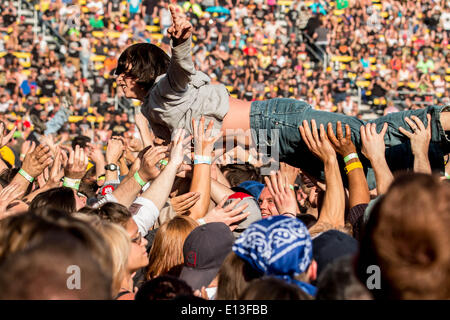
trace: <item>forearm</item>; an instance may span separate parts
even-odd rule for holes
[[[384,157],[384,156],[377,159],[370,159],[371,164],[375,174],[376,183],[377,187],[377,194],[380,195],[386,193],[386,192],[393,180],[394,179],[391,171]]]
[[[180,92],[185,90],[192,77],[196,72],[194,64],[192,60],[191,53],[191,38],[179,43],[174,39],[173,40],[174,47],[172,49],[172,55],[167,73],[169,79],[169,83],[173,90]]]
[[[229,182],[224,175],[220,169],[216,166],[217,182],[223,185],[228,188],[230,188],[231,187]]]
[[[113,191],[112,195],[117,199],[118,203],[122,204],[128,208],[133,202],[134,201],[141,190],[142,187],[140,185],[134,178],[130,178],[128,179],[124,179],[119,185],[116,190]]]
[[[414,172],[421,173],[430,174],[433,172],[432,171],[428,156],[426,153],[422,153],[424,154],[420,154],[414,155]]]
[[[105,160],[102,159],[95,162],[96,172],[96,176],[97,180],[100,176],[106,175],[105,164],[106,166]]]
[[[11,184],[17,184],[18,186],[17,191],[16,189],[17,194],[19,194],[24,195],[29,186],[30,182],[23,177],[23,176],[18,173],[17,173],[10,183]]]
[[[178,167],[170,162],[165,168],[159,175],[151,184],[149,188],[140,196],[146,198],[152,201],[159,210],[161,210],[166,202],[168,198],[173,185],[174,180],[176,176],[177,171]]]
[[[213,179],[211,179],[211,199],[217,204],[225,197],[227,197],[233,194],[234,192],[233,190],[221,183]]]
[[[364,172],[363,168],[355,168],[348,173],[349,191],[349,207],[351,208],[359,204],[366,203],[370,202],[370,197],[369,190],[366,178]],[[349,161],[348,160],[347,165],[360,161],[359,159],[353,159]]]
[[[192,182],[190,188],[189,192],[198,192],[200,195],[200,197],[196,204],[190,209],[190,217],[194,219],[198,219],[203,217],[207,212],[210,201],[210,190],[211,186],[210,171],[210,165],[206,164],[198,164],[194,165]]]
[[[119,165],[120,173],[123,177],[123,175],[128,175],[129,171],[128,166],[127,167],[126,161],[124,157],[122,157],[119,161]]]
[[[326,223],[331,225],[336,228],[339,227],[343,227],[345,223],[345,193],[339,168],[336,157],[325,162],[324,167],[326,186],[326,190],[323,203],[318,220],[322,223]]]
[[[51,186],[50,186],[47,184],[40,188],[39,188],[24,198],[25,203],[26,202],[30,202],[38,195],[43,192],[47,191],[53,187]]]

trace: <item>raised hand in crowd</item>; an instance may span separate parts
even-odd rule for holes
[[[318,131],[315,120],[311,120],[311,130],[307,121],[303,122],[299,129],[303,140],[311,152],[321,159],[324,164],[325,181],[327,186],[317,222],[314,226],[309,229],[311,236],[324,232],[330,229],[344,230],[345,224],[345,194],[337,158],[336,153],[326,133],[323,125],[321,124]]]
[[[181,10],[178,6],[169,5],[169,9],[172,17],[173,23],[168,29],[167,32],[171,37],[175,43],[177,45],[183,42],[189,38],[194,30],[193,26],[187,19],[185,14]]]
[[[2,122],[0,122],[0,148],[1,148],[8,144],[11,140],[17,128],[15,125],[12,130],[11,130],[7,133],[5,132],[6,130],[5,124]]]
[[[41,174],[47,166],[49,166],[53,161],[51,151],[49,146],[41,144],[35,148],[33,152],[27,154],[24,159],[22,166],[22,169],[27,173],[33,178],[35,178]]]
[[[10,203],[17,199],[21,198],[21,197],[24,193],[24,191],[20,191],[20,185],[15,183],[11,183],[0,191],[0,220],[8,216],[7,208]]]
[[[232,201],[224,207],[225,202],[226,202],[228,197],[224,197],[221,202],[217,204],[217,206],[206,214],[203,219],[205,223],[218,222],[222,222],[229,226],[231,231],[233,231],[238,227],[238,223],[248,217],[251,214],[248,212],[241,213],[248,207],[247,203],[240,205],[239,204],[242,200],[238,199]]]
[[[119,160],[121,157],[124,151],[124,146],[122,140],[118,139],[119,138],[112,137],[108,142],[108,143],[105,156],[107,164],[114,164],[118,165],[119,164]]]
[[[36,146],[35,142],[33,141],[27,140],[22,143],[20,154],[20,160],[23,161],[26,155],[33,152]]]
[[[304,142],[307,146],[310,151],[324,163],[331,161],[336,160],[336,153],[331,143],[328,138],[324,128],[323,124],[320,124],[319,132],[315,121],[314,118],[311,122],[311,130],[308,123],[305,119],[302,125],[299,126],[299,130],[301,135]]]
[[[399,131],[410,139],[412,152],[414,156],[414,171],[428,174],[432,174],[431,166],[429,161],[428,154],[431,137],[431,115],[427,113],[427,127],[425,127],[423,123],[419,118],[415,116],[411,116],[411,119],[406,116],[405,120],[408,124],[413,132],[411,132],[399,126]]]
[[[393,176],[386,161],[385,154],[385,149],[384,136],[388,127],[387,123],[384,124],[380,133],[377,133],[376,124],[371,123],[361,126],[360,130],[362,145],[361,151],[370,161],[375,174],[375,177],[377,185],[377,195],[384,194],[393,180]]]
[[[194,144],[194,166],[190,192],[200,192],[200,198],[194,206],[190,210],[190,216],[194,219],[202,218],[207,212],[210,202],[211,180],[211,166],[215,142],[222,136],[221,132],[217,133],[213,133],[213,122],[211,119],[205,131],[204,125],[206,119],[203,116],[198,123],[194,118],[192,121]]]
[[[189,192],[184,194],[170,198],[170,202],[173,209],[178,215],[180,215],[185,213],[197,202],[200,197],[200,193],[196,192]]]
[[[327,126],[328,130],[328,137],[337,153],[339,153],[343,159],[346,165],[345,169],[348,177],[349,191],[349,204],[350,209],[359,204],[367,204],[370,200],[370,196],[368,186],[363,167],[356,152],[356,148],[352,141],[350,127],[347,123],[345,126],[345,137],[343,131],[342,124],[339,120],[337,124],[336,132],[337,138],[333,131],[332,124],[329,122]]]
[[[75,150],[73,150],[69,153],[67,166],[64,169],[64,175],[68,178],[77,180],[82,179],[86,172],[89,161],[87,153],[79,145],[75,145]]]
[[[288,215],[294,217],[300,213],[295,193],[291,184],[287,176],[278,171],[279,172],[271,172],[270,178],[266,176],[264,179],[267,187],[274,200],[278,213],[282,215]]]

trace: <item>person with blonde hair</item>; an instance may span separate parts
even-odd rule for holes
[[[113,223],[96,216],[79,213],[75,213],[75,217],[86,222],[97,231],[103,238],[109,247],[111,252],[112,262],[112,296],[116,297],[121,289],[125,276],[131,244],[130,237],[124,228],[118,224]]]

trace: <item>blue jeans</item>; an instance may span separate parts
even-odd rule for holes
[[[71,111],[65,108],[61,108],[54,116],[54,117],[47,121],[46,125],[46,129],[44,133],[46,135],[57,133],[57,131],[68,121],[70,114],[71,116]]]
[[[309,121],[315,118],[318,128],[321,123],[326,127],[328,122],[332,123],[334,132],[338,121],[350,125],[352,138],[366,173],[369,189],[376,188],[375,176],[369,160],[362,155],[361,148],[360,127],[367,123],[357,118],[347,115],[315,110],[307,102],[291,99],[277,98],[264,101],[252,101],[250,116],[250,124],[252,131],[252,140],[258,150],[268,150],[268,154],[273,154],[273,148],[278,148],[279,161],[285,162],[296,167],[300,168],[320,180],[324,180],[323,163],[312,154],[302,140],[298,127],[305,120]],[[440,122],[440,112],[445,108],[450,112],[450,106],[432,106],[425,109],[404,111],[390,114],[368,122],[377,124],[377,132],[381,131],[384,123],[388,122],[388,128],[384,138],[386,146],[385,154],[388,165],[392,171],[413,169],[413,157],[409,139],[398,131],[398,126],[410,130],[409,125],[404,121],[404,117],[417,116],[427,126],[426,114],[430,114],[432,135],[429,153],[430,164],[433,170],[439,170],[443,175],[444,169],[443,156],[449,152],[450,141],[446,136]],[[344,170],[344,161],[338,157],[344,184],[349,185]],[[278,138],[278,147],[276,141],[271,140]]]

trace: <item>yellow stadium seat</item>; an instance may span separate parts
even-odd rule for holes
[[[146,28],[146,30],[152,33],[156,33],[160,32],[160,27],[156,25],[150,26],[151,25],[147,25]]]
[[[335,62],[337,61],[338,62],[342,62],[347,63],[353,60],[353,57],[349,56],[334,56],[330,59]]]
[[[445,78],[446,82],[450,82],[450,76],[445,76]]]
[[[83,13],[88,13],[89,11],[89,9],[85,6],[84,5],[81,9]]]
[[[39,100],[40,104],[44,104],[50,101],[52,99],[48,97],[41,97]]]
[[[417,87],[417,83],[411,82],[409,84],[408,82],[408,87],[413,89]]]
[[[372,93],[371,90],[368,90],[364,93],[368,96],[371,96]]]
[[[83,116],[69,116],[69,122],[77,122],[83,119]]]
[[[157,33],[153,33],[155,34],[151,34],[151,37],[158,40],[162,40],[164,36],[162,35],[164,34]]]
[[[290,87],[288,91],[291,93],[295,92],[294,91],[294,88],[292,87]]]
[[[104,68],[104,64],[102,63],[98,63],[100,64],[95,64],[94,69],[95,67],[96,72],[97,71],[101,69]]]
[[[270,92],[270,88],[269,87],[265,87],[264,91],[267,93],[268,92]]]
[[[277,0],[277,5],[282,6],[289,6],[291,5],[293,1],[283,0],[279,0],[278,2]]]
[[[0,52],[0,58],[1,58],[5,56],[7,52]]]
[[[372,77],[370,73],[364,73],[363,75],[365,79],[370,79]]]
[[[434,75],[436,74],[430,76],[430,80],[433,81],[437,80],[439,77],[439,75]]]
[[[118,38],[122,35],[121,34],[120,32],[111,32],[113,31],[107,33],[108,38]]]
[[[230,94],[230,96],[236,99],[238,98],[238,95],[236,94]]]
[[[450,74],[450,68],[447,68],[446,71],[447,74]]]
[[[376,59],[377,61],[376,57],[369,57],[369,62],[373,64],[374,63],[376,63]]]
[[[104,32],[100,31],[94,31],[92,32],[92,36],[93,36],[97,38],[104,38],[105,36]]]
[[[226,87],[229,92],[232,92],[234,89],[234,87],[232,86],[226,86]]]
[[[377,70],[377,66],[375,65],[371,65],[370,68],[370,70],[375,71]]]
[[[311,76],[313,72],[312,70],[308,70],[306,73],[307,77]]]
[[[24,71],[23,69],[21,73],[24,75],[29,76],[31,73],[31,69],[25,69]]]
[[[153,19],[153,23],[155,24],[159,24],[159,18],[157,17]]]
[[[345,12],[345,10],[334,10],[334,15],[339,16],[344,14]]]
[[[106,56],[102,55],[95,55],[91,56],[91,61],[98,62],[104,62],[106,58]]]
[[[380,105],[380,101],[379,98],[375,98],[373,101],[374,104],[376,105]]]
[[[357,86],[362,87],[368,87],[370,85],[370,81],[357,81],[356,84]]]
[[[31,58],[31,53],[29,52],[14,52],[13,55],[19,59],[27,59]]]
[[[244,64],[244,61],[238,61],[238,66],[244,66],[245,62]]]
[[[381,15],[383,18],[387,18],[389,15],[389,13],[387,12],[382,12]]]

